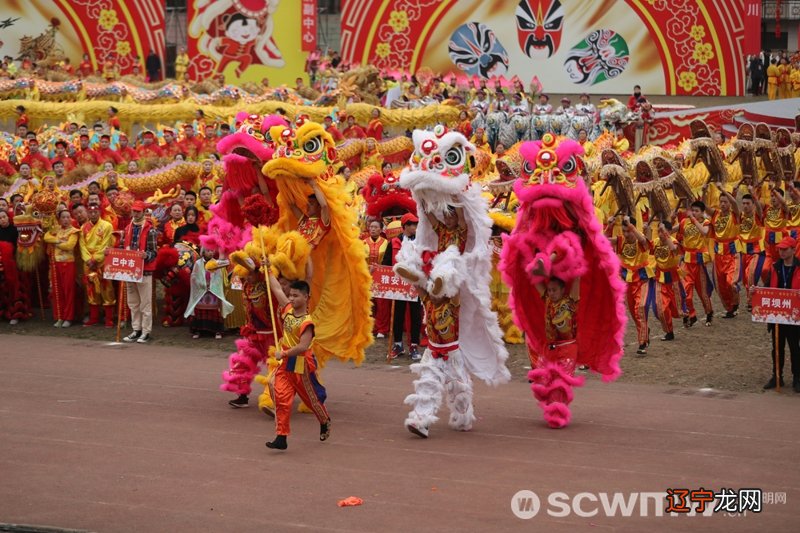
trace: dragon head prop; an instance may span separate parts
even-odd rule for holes
[[[460,133],[448,130],[443,126],[439,125],[431,132],[423,130],[414,130],[413,137],[415,149],[411,156],[408,168],[401,173],[400,184],[403,188],[412,190],[417,201],[423,200],[427,211],[435,214],[446,212],[453,196],[459,195],[468,189],[472,181],[471,172],[475,165],[475,146]]]
[[[34,210],[33,206],[28,206],[24,212],[16,214],[14,218],[14,223],[17,227],[18,233],[16,259],[17,265],[20,270],[28,272],[33,272],[44,258],[44,245],[42,237],[43,233],[42,226],[41,213]]]

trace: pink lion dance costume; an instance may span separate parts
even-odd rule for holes
[[[404,239],[394,268],[397,274],[419,288],[426,311],[429,343],[420,362],[412,365],[410,370],[419,376],[414,382],[415,391],[404,400],[412,408],[405,422],[407,429],[420,437],[427,438],[429,426],[437,420],[437,414],[445,394],[450,412],[449,424],[454,430],[469,431],[475,419],[472,402],[473,393],[470,372],[492,386],[508,382],[511,376],[504,363],[508,356],[495,313],[491,310],[490,273],[492,260],[489,245],[492,224],[479,184],[471,183],[470,172],[474,165],[475,148],[462,134],[437,126],[434,132],[416,130],[413,135],[415,150],[411,157],[410,166],[401,173],[400,186],[410,190],[417,206],[419,222],[415,240]],[[452,208],[463,213],[466,235],[457,245],[446,245],[444,219]]]
[[[263,164],[271,159],[274,152],[274,144],[268,136],[269,128],[276,125],[289,125],[282,117],[250,115],[242,111],[236,116],[238,128],[235,133],[224,138],[217,145],[218,152],[223,155],[225,174],[222,197],[219,203],[211,208],[214,216],[209,224],[207,235],[199,237],[203,246],[218,251],[221,256],[227,256],[243,247],[251,238],[253,225],[263,224],[269,226],[277,220],[277,187],[272,180],[267,180],[260,171]],[[257,285],[247,284],[244,291],[248,314],[248,323],[240,329],[240,338],[235,341],[237,351],[229,355],[229,368],[222,373],[223,382],[219,389],[242,396],[250,395],[252,382],[274,341],[266,296],[264,283],[263,274]],[[261,219],[255,221],[249,212],[257,212]],[[279,308],[273,296],[273,309]],[[281,322],[275,317],[275,323]]]
[[[624,283],[619,279],[619,261],[595,216],[590,195],[581,178],[583,148],[576,142],[568,139],[559,141],[551,134],[545,134],[541,141],[526,142],[519,148],[524,160],[521,179],[515,183],[514,190],[520,202],[516,227],[511,234],[505,237],[500,266],[504,280],[511,288],[509,303],[516,322],[526,335],[533,368],[528,375],[533,393],[544,413],[544,417],[551,428],[562,428],[569,424],[571,416],[569,405],[573,398],[573,388],[583,385],[584,378],[574,376],[575,365],[587,365],[607,382],[615,380],[621,373],[619,366],[626,320]],[[578,277],[580,300],[570,319],[577,324],[574,339],[564,342],[553,342],[546,333],[548,320],[554,320],[553,311],[535,288],[554,278],[561,279],[568,289]]]

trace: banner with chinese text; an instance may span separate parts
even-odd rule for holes
[[[426,67],[434,73],[454,73],[462,76],[484,78],[518,76],[526,87],[536,75],[548,93],[628,94],[637,83],[645,94],[743,95],[745,87],[744,54],[746,8],[750,0],[342,0],[341,54],[344,60],[390,70],[406,70],[415,73]]]
[[[752,296],[752,322],[772,323],[792,325],[800,325],[800,290],[756,287]]]
[[[396,275],[390,266],[375,266],[372,272],[373,281],[372,288],[372,297],[392,300],[415,301],[419,298],[416,289],[411,285]]]
[[[104,279],[137,283],[142,281],[144,272],[144,259],[139,250],[126,250],[114,248],[109,250],[104,262],[103,271],[103,275]]]

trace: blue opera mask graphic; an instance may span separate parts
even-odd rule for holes
[[[504,75],[508,72],[509,59],[507,51],[500,42],[493,30],[481,23],[472,22],[459,26],[452,35],[448,47],[449,55],[454,64],[461,70],[470,75],[475,75],[485,78]]]

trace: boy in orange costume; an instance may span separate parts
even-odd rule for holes
[[[656,284],[655,294],[656,312],[665,334],[661,337],[662,341],[674,341],[674,332],[672,319],[682,316],[683,304],[680,292],[680,280],[678,271],[680,262],[680,245],[671,235],[673,227],[669,220],[659,223],[658,230],[658,237],[653,243],[653,255],[656,266],[655,276]]]
[[[708,251],[707,240],[710,230],[710,222],[705,219],[704,212],[707,206],[701,201],[696,201],[691,204],[690,210],[687,215],[680,223],[677,238],[684,248],[683,279],[688,315],[684,320],[685,327],[692,327],[697,321],[697,316],[694,306],[693,297],[695,289],[706,313],[706,326],[711,326],[713,318],[713,310],[710,295],[713,288],[706,266],[710,259]]]
[[[638,344],[637,355],[646,355],[649,343],[648,310],[654,304],[651,292],[654,272],[650,264],[649,252],[650,248],[648,238],[637,230],[633,222],[626,215],[623,219],[623,235],[616,237],[616,252],[619,257],[621,265],[621,275],[627,286],[627,293],[626,298],[629,311],[634,320],[637,331]],[[613,216],[606,227],[606,235],[610,237],[614,224]]]
[[[291,283],[288,296],[284,293],[278,280],[270,273],[269,278],[270,287],[281,309],[281,316],[283,323],[283,333],[276,356],[280,366],[276,369],[274,381],[276,416],[276,439],[266,443],[267,448],[285,450],[287,446],[287,438],[290,432],[290,420],[292,405],[296,393],[317,417],[320,423],[320,441],[326,441],[330,435],[330,418],[315,387],[324,395],[324,388],[312,382],[311,375],[317,368],[316,360],[311,349],[314,333],[314,325],[308,310],[310,287],[306,281],[296,281]]]
[[[714,267],[717,289],[726,312],[723,318],[733,318],[738,314],[739,298],[738,293],[742,275],[741,266],[741,245],[738,238],[739,233],[740,211],[735,197],[723,189],[721,184],[717,184],[720,192],[719,203],[719,210],[707,207],[707,211],[711,216],[710,235],[714,243]]]
[[[766,255],[763,248],[764,230],[764,222],[761,204],[757,199],[757,194],[745,194],[742,198],[742,208],[739,229],[739,239],[742,247],[743,259],[744,283],[748,309],[751,310],[751,300],[750,287],[756,285],[766,271],[764,268],[766,260]],[[753,193],[755,188],[750,188]]]

